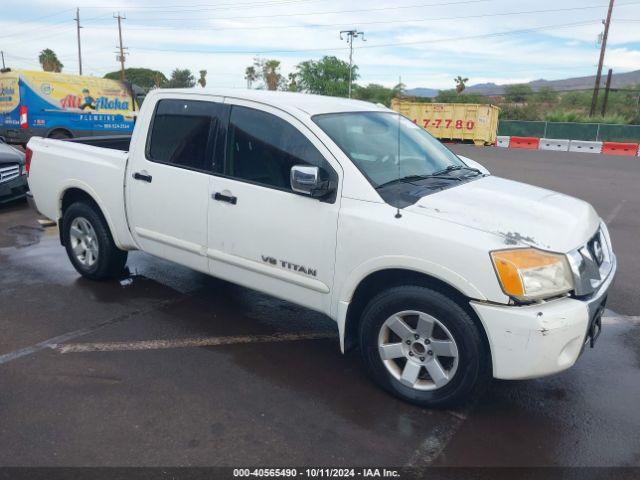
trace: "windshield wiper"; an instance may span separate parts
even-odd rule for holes
[[[429,179],[435,178],[439,179],[452,180],[459,180],[459,177],[448,177],[436,174],[430,174],[426,175],[409,175],[404,177],[400,177],[390,181],[381,184],[376,187],[376,190],[393,184],[400,183]]]
[[[440,176],[449,173],[453,171],[465,170],[477,173],[478,174],[482,174],[482,171],[476,168],[466,166],[462,165],[449,165],[444,169],[437,171],[432,174],[434,176]]]

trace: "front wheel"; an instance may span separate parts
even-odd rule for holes
[[[70,260],[74,267],[82,276],[94,280],[102,280],[116,277],[122,273],[127,259],[127,252],[117,248],[114,242],[106,222],[102,216],[93,206],[86,203],[79,202],[71,205],[64,213],[62,224],[63,240]]]
[[[380,386],[397,396],[412,403],[427,407],[450,407],[469,399],[480,391],[490,378],[489,355],[477,326],[466,311],[457,303],[439,292],[420,286],[399,286],[384,291],[372,299],[364,310],[360,325],[360,349],[363,361],[370,375]]]

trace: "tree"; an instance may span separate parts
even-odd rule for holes
[[[189,69],[179,69],[177,68],[172,71],[171,76],[166,85],[166,87],[171,88],[190,88],[195,86],[196,82],[195,78]]]
[[[465,90],[466,86],[466,82],[468,82],[469,78],[463,77],[459,75],[454,80],[456,84],[455,88],[457,93],[460,94]]]
[[[527,101],[527,100],[533,92],[531,86],[526,84],[516,84],[512,85],[507,85],[505,88],[505,97],[507,102],[516,103],[522,103]]]
[[[280,72],[280,61],[273,59],[268,59],[254,58],[254,64],[245,69],[245,78],[247,81],[247,87],[250,88],[254,81],[260,79],[264,82],[264,86],[269,90],[287,89],[286,79]]]
[[[437,103],[471,103],[478,104],[487,103],[488,99],[478,94],[469,94],[459,93],[453,89],[448,90],[440,90],[434,100]]]
[[[394,86],[392,90],[393,92],[393,97],[391,98],[402,98],[406,96],[406,86],[404,83],[400,82]]]
[[[207,70],[200,70],[199,73],[200,76],[197,82],[203,89],[206,85],[206,80]]]
[[[248,66],[245,70],[245,78],[247,82],[247,88],[250,89],[252,88],[252,84],[258,79],[258,74],[254,66]]]
[[[349,73],[349,64],[343,61],[334,56],[325,56],[319,61],[310,60],[302,62],[296,66],[296,73],[297,83],[299,90],[311,93],[344,97],[348,97]],[[357,66],[353,64],[352,71],[352,79],[355,81],[358,77]]]
[[[392,99],[397,96],[401,89],[401,83],[392,88],[388,88],[378,84],[371,83],[366,86],[354,85],[352,93],[353,98],[371,102],[383,104],[386,106],[390,106]]]
[[[266,59],[255,58],[254,65],[256,68],[259,76],[263,81],[268,90],[276,90],[283,85],[284,78],[280,72],[280,61],[273,59],[264,60]]]
[[[59,60],[57,56],[53,50],[47,48],[41,51],[39,55],[39,61],[44,71],[49,72],[61,72],[64,66]]]
[[[149,90],[155,87],[160,87],[166,84],[167,80],[166,76],[162,72],[155,70],[144,68],[125,68],[125,77],[129,82],[138,86],[145,90]],[[108,73],[103,77],[106,78],[116,80],[120,80],[120,70]]]
[[[297,79],[297,75],[293,72],[292,72],[288,74],[288,83],[287,90],[293,92],[297,92],[298,90]]]
[[[540,103],[548,103],[546,104],[555,103],[558,101],[558,94],[552,87],[544,86],[539,88],[539,89],[534,96],[534,100]]]

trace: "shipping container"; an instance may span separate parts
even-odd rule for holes
[[[497,137],[498,118],[500,109],[496,105],[484,104],[429,103],[415,102],[393,99],[391,104],[391,108],[405,116],[437,138],[444,140],[459,141],[470,141],[480,146],[495,144]]]

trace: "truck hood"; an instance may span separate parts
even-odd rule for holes
[[[599,217],[591,205],[581,200],[562,194],[530,185],[493,176],[489,176],[426,196],[405,210],[463,225],[502,237],[506,245],[528,245],[547,250],[565,253],[587,242],[597,229],[600,221]]]

